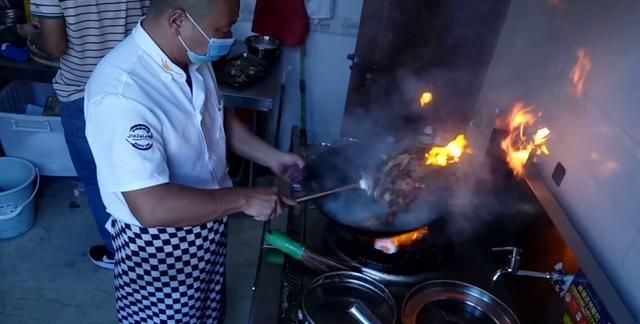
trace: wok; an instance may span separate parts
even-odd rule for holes
[[[452,194],[455,182],[455,173],[454,166],[440,168],[428,166],[431,170],[417,199],[411,203],[397,208],[391,208],[384,202],[369,195],[363,190],[354,190],[341,192],[315,200],[317,207],[330,219],[363,234],[379,237],[388,236],[418,229],[426,226],[447,213],[450,207]],[[376,177],[383,165],[383,154],[398,154],[401,150],[371,143],[351,142],[328,147],[307,161],[303,185],[306,192],[319,192],[351,184],[361,178],[363,173]]]

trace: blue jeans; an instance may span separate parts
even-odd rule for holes
[[[62,122],[64,130],[65,140],[74,166],[80,180],[84,184],[86,197],[100,234],[105,243],[110,251],[114,253],[110,232],[104,227],[111,216],[107,211],[101,197],[98,185],[95,162],[85,134],[84,103],[84,97],[70,102],[62,102]]]

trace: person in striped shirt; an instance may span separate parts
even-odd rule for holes
[[[79,177],[85,188],[86,197],[104,243],[90,248],[89,255],[94,263],[104,268],[113,269],[114,259],[114,251],[111,239],[111,235],[105,226],[110,216],[107,212],[100,195],[96,175],[96,166],[85,135],[84,98],[85,85],[97,64],[104,56],[127,36],[145,14],[149,5],[149,0],[31,0],[32,15],[39,20],[46,51],[53,57],[60,59],[60,67],[53,81],[53,86],[62,104],[62,120],[65,138],[73,164]]]

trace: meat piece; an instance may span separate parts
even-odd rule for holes
[[[424,166],[424,154],[422,150],[413,148],[384,161],[379,169],[381,170],[374,182],[374,197],[383,201],[392,209],[401,208],[411,203],[417,198],[418,194],[424,187],[423,182],[427,172]]]
[[[404,178],[397,180],[394,185],[394,188],[400,191],[406,191],[411,190],[411,188],[415,187],[415,182],[410,178]]]
[[[384,173],[388,172],[391,170],[397,170],[402,169],[406,166],[410,159],[410,156],[407,154],[401,154],[392,159],[387,163],[382,171]]]

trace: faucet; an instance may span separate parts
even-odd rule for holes
[[[502,276],[506,274],[520,276],[537,278],[551,280],[556,290],[561,293],[565,291],[573,278],[573,275],[566,274],[563,264],[559,263],[554,267],[555,271],[551,272],[540,272],[524,270],[519,270],[520,256],[522,249],[515,247],[498,247],[491,250],[495,252],[505,251],[510,252],[509,260],[507,266],[496,271],[492,277],[490,288],[493,288],[495,284]]]

